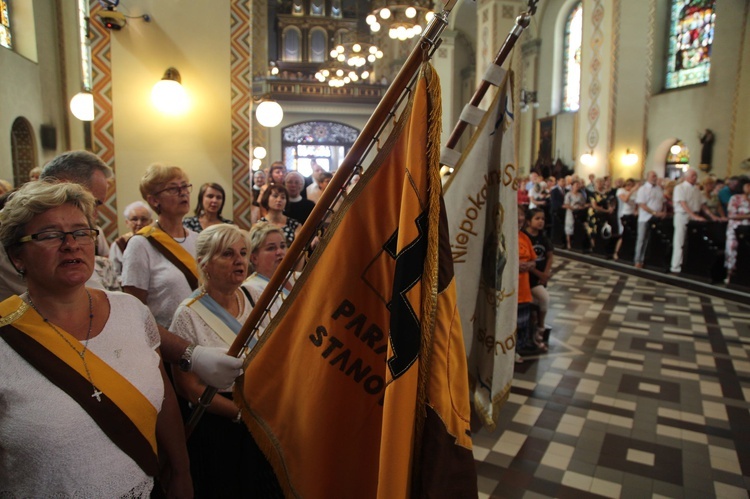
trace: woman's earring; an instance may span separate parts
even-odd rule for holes
[[[19,277],[24,278],[25,278],[26,270],[22,268],[20,269],[18,269],[17,273]]]

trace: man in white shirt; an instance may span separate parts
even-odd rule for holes
[[[683,257],[683,247],[685,242],[688,222],[691,220],[702,221],[706,220],[701,215],[704,205],[703,197],[697,185],[697,172],[690,168],[685,174],[684,180],[675,187],[673,196],[674,214],[673,222],[674,226],[673,247],[670,272],[675,273],[680,273]]]
[[[663,191],[658,185],[656,171],[648,172],[646,181],[638,190],[636,194],[636,203],[638,207],[638,216],[637,239],[634,261],[635,268],[643,268],[643,264],[645,257],[646,248],[648,244],[649,228],[648,230],[649,222],[652,217],[664,218],[667,214],[663,210],[664,198]]]
[[[322,194],[322,189],[320,185],[320,181],[321,179],[320,175],[326,171],[314,160],[311,162],[313,182],[306,187],[306,198],[312,202],[316,203]]]

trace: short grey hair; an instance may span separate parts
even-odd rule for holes
[[[95,199],[85,187],[76,183],[58,183],[51,180],[44,181],[28,182],[12,194],[0,214],[0,242],[9,254],[16,249],[19,240],[24,234],[25,227],[34,217],[47,211],[67,203],[71,204],[82,211],[90,228],[96,228]]]
[[[123,214],[126,219],[128,219],[134,210],[138,208],[141,208],[146,210],[151,218],[153,218],[153,213],[149,205],[143,201],[138,200],[127,205],[123,211]]]
[[[304,184],[305,180],[303,175],[297,171],[293,170],[288,172],[285,177],[285,180],[291,176],[297,176],[302,182],[304,186]]]
[[[207,277],[204,271],[204,267],[210,260],[230,246],[240,241],[244,242],[247,247],[249,253],[249,242],[247,232],[232,224],[219,224],[210,226],[201,232],[196,242],[196,258],[201,283],[206,283]]]
[[[77,183],[89,188],[91,187],[91,180],[95,171],[101,171],[104,175],[106,179],[112,178],[114,174],[112,169],[108,166],[96,155],[88,151],[82,150],[64,152],[45,165],[41,172],[40,179],[54,178],[60,181],[64,181]]]

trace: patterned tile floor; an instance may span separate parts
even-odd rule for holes
[[[510,398],[501,411],[498,427],[493,433],[482,430],[474,435],[474,453],[477,465],[480,498],[599,497],[625,497],[747,498],[750,487],[750,304],[725,300],[558,256],[550,288],[551,306],[547,321],[553,328],[549,353],[517,365]]]

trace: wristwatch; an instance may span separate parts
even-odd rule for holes
[[[196,346],[195,344],[190,344],[184,351],[178,363],[179,369],[184,372],[190,372],[192,365],[192,360],[193,352]]]

